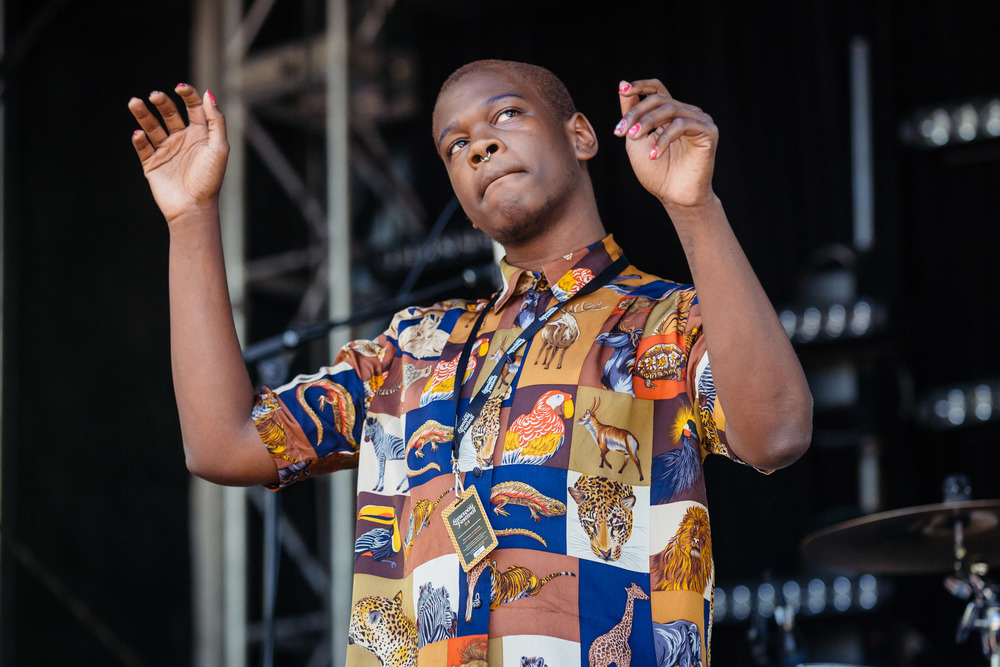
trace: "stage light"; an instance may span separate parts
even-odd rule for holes
[[[958,108],[953,119],[956,129],[957,137],[961,140],[967,142],[976,138],[979,125],[979,115],[975,107],[971,104],[967,103]]]
[[[933,149],[947,146],[951,144],[963,144],[974,141],[994,138],[1000,136],[1000,99],[992,98],[988,100],[968,100],[951,106],[920,110],[901,124],[900,135],[902,142],[913,146]]]
[[[716,622],[724,621],[728,614],[728,599],[725,590],[719,587],[715,587],[713,602],[714,608],[714,618]]]
[[[828,309],[825,328],[826,334],[832,338],[838,337],[845,331],[847,318],[846,310],[841,304],[834,304]]]
[[[807,607],[810,612],[817,614],[824,611],[827,602],[826,597],[826,584],[821,579],[815,578],[809,581],[807,585]]]
[[[827,306],[822,309],[816,306],[808,306],[797,312],[793,309],[780,310],[779,319],[787,336],[796,343],[808,343],[838,339],[846,337],[857,338],[864,337],[874,333],[880,321],[876,316],[878,311],[870,301],[861,300],[853,304],[848,305],[837,303]]]
[[[793,611],[797,613],[801,606],[801,588],[797,582],[793,580],[787,580],[782,586],[782,592],[786,605],[790,606]]]
[[[852,601],[852,588],[850,580],[847,577],[841,576],[835,579],[833,583],[833,592],[834,590],[833,602],[834,608],[840,611],[845,611],[850,608]]]
[[[860,301],[854,305],[850,328],[852,333],[856,336],[862,336],[869,332],[872,325],[873,315],[872,305],[865,301]]]
[[[822,316],[818,308],[811,307],[806,309],[803,313],[801,325],[799,330],[799,334],[803,341],[808,342],[814,339],[821,330]]]
[[[779,315],[779,319],[783,327],[788,338],[794,337],[797,326],[797,316],[793,311],[785,309]]]
[[[739,620],[744,620],[749,617],[752,609],[751,602],[751,594],[749,588],[744,585],[738,585],[733,590],[732,597],[733,601],[732,605],[733,609],[732,612],[734,617]]]
[[[999,397],[1000,379],[993,379],[947,388],[938,388],[927,393],[920,403],[917,416],[926,425],[936,428],[952,428],[990,422],[998,419],[997,402]]]
[[[954,389],[948,392],[947,403],[947,419],[953,425],[957,426],[964,423],[966,415],[965,400],[965,396],[964,392],[958,389]]]
[[[877,580],[873,575],[865,574],[859,578],[858,585],[859,593],[858,598],[858,602],[861,607],[866,610],[872,609],[876,604],[878,600],[878,591]]]
[[[943,109],[936,109],[931,116],[931,131],[929,137],[932,144],[939,146],[946,144],[949,141],[951,132],[951,119],[949,114]]]
[[[973,392],[974,400],[974,415],[981,421],[988,421],[992,416],[992,391],[989,385],[983,384],[976,386]]]
[[[986,106],[984,116],[985,116],[984,127],[985,133],[993,137],[1000,136],[1000,99],[992,99]]]
[[[778,582],[766,581],[736,585],[728,594],[725,586],[716,586],[714,593],[714,618],[717,623],[743,621],[755,613],[765,618],[778,618],[780,614],[790,612],[796,615],[804,613],[810,616],[869,611],[875,608],[879,601],[879,581],[872,574],[863,574],[856,578],[841,575],[829,580],[817,576],[804,583],[791,579]]]
[[[768,618],[773,615],[775,608],[775,589],[773,585],[769,583],[762,583],[757,590],[757,598],[758,612],[763,616]]]

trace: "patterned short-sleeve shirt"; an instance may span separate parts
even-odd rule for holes
[[[709,452],[727,454],[724,416],[715,395],[694,287],[663,280],[629,266],[592,293],[574,299],[575,293],[623,254],[609,235],[603,241],[554,261],[537,274],[502,263],[504,286],[493,302],[453,300],[397,313],[388,330],[374,341],[354,341],[343,348],[333,366],[260,394],[253,413],[260,435],[279,466],[281,486],[323,472],[354,465],[359,467],[353,604],[349,632],[356,649],[349,651],[349,665],[459,665],[464,664],[573,666],[606,665],[631,652],[632,665],[708,664],[714,572],[702,461]],[[459,449],[461,470],[464,486],[476,490],[498,537],[498,547],[466,574],[439,515],[457,496],[451,460],[456,417],[456,370],[465,346],[470,349],[459,398],[464,407],[497,363],[503,364],[497,382]],[[554,303],[561,306],[532,339],[514,355],[503,354],[520,332]],[[488,308],[477,330],[474,325],[483,308]]]

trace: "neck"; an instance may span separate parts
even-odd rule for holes
[[[567,217],[564,223],[554,226],[545,234],[522,244],[509,244],[504,246],[507,262],[513,266],[539,272],[544,265],[559,258],[589,246],[603,239],[607,234],[595,210],[579,217]]]

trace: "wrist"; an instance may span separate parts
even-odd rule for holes
[[[705,201],[694,205],[683,205],[672,202],[660,201],[678,232],[700,230],[718,223],[728,224],[721,201],[714,192],[710,192]]]
[[[208,227],[217,227],[220,220],[219,203],[217,197],[211,200],[188,206],[171,215],[166,217],[168,228],[171,234],[186,233],[192,230],[199,230]]]

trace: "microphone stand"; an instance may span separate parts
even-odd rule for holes
[[[324,322],[293,325],[280,334],[249,345],[242,351],[245,363],[250,364],[265,361],[283,352],[299,348],[305,343],[321,336],[338,327],[354,325],[392,314],[409,305],[450,292],[463,287],[472,288],[486,281],[494,282],[497,266],[489,264],[478,267],[466,269],[459,275],[436,284],[405,294],[397,296],[376,306],[358,311],[345,318]]]

